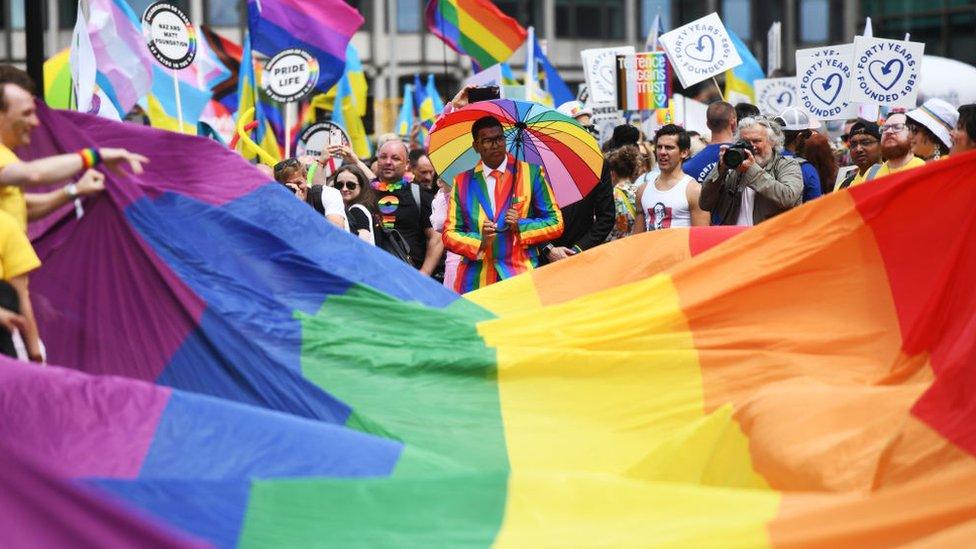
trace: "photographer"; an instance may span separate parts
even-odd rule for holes
[[[783,136],[778,124],[764,118],[745,118],[738,123],[738,141],[730,146],[721,147],[719,165],[704,179],[700,196],[700,204],[703,209],[713,212],[723,225],[753,226],[800,204],[803,191],[803,182],[800,166],[797,159],[782,156]]]

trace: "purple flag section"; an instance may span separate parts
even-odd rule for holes
[[[15,441],[20,452],[31,460],[69,478],[84,477],[106,477],[132,479],[138,476],[156,432],[157,426],[171,394],[171,389],[111,376],[90,376],[69,370],[54,367],[42,368],[0,356],[0,441]]]
[[[85,201],[84,223],[74,220],[72,204],[30,227],[45,273],[57,273],[61,275],[32,277],[36,313],[41,326],[56,326],[58,330],[45,330],[44,337],[50,352],[49,361],[97,374],[125,372],[129,376],[154,382],[201,318],[206,305],[151,248],[125,217],[124,208],[141,199],[154,199],[170,190],[214,206],[226,203],[267,183],[263,175],[232,151],[205,138],[191,137],[132,124],[126,125],[66,111],[56,112],[39,105],[40,127],[33,132],[31,148],[21,154],[24,160],[49,156],[89,146],[123,147],[153,158],[143,176],[109,174],[105,195]],[[204,150],[206,161],[186,162]],[[72,308],[48,306],[48,303],[76,303]],[[76,317],[69,311],[85,309],[87,318]],[[83,258],[72,250],[87,250]],[[223,176],[223,185],[214,184]],[[146,310],[152,303],[152,315]]]
[[[183,547],[207,547],[208,545],[177,533],[146,518],[125,510],[107,497],[57,477],[43,467],[31,462],[8,448],[0,446],[0,546],[13,548],[100,547],[178,548]]]

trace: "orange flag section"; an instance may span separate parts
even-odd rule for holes
[[[478,325],[480,335],[497,351],[499,393],[512,471],[506,515],[497,545],[531,546],[555,539],[590,546],[637,539],[676,544],[723,545],[733,539],[746,545],[803,546],[888,546],[898,544],[949,544],[969,539],[976,530],[976,239],[976,155],[972,154],[878,180],[861,188],[830,195],[728,239],[710,238],[713,247],[693,245],[692,231],[669,231],[626,239],[469,295],[501,316]],[[539,471],[561,472],[550,478]]]
[[[679,228],[663,231],[646,232],[615,242],[613,246],[603,245],[586,252],[529,272],[530,276],[514,277],[466,294],[466,298],[501,316],[547,305],[562,303],[581,296],[644,279],[667,269],[743,231],[741,227],[711,227],[707,228]]]

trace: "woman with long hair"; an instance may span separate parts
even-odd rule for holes
[[[822,133],[813,132],[808,138],[801,143],[797,153],[814,167],[819,177],[822,193],[826,194],[832,191],[839,168],[828,139]]]
[[[369,243],[376,245],[381,245],[380,241],[383,237],[380,214],[374,192],[365,175],[358,167],[351,165],[344,165],[339,168],[329,177],[328,184],[339,190],[342,196],[349,222],[350,231]]]

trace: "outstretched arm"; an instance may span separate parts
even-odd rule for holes
[[[15,162],[0,168],[0,185],[24,187],[60,182],[70,178],[83,169],[90,168],[100,163],[119,173],[122,166],[126,165],[136,174],[143,173],[142,164],[149,162],[146,157],[119,148],[103,148],[101,149],[84,149],[78,152],[58,155],[27,162]]]

